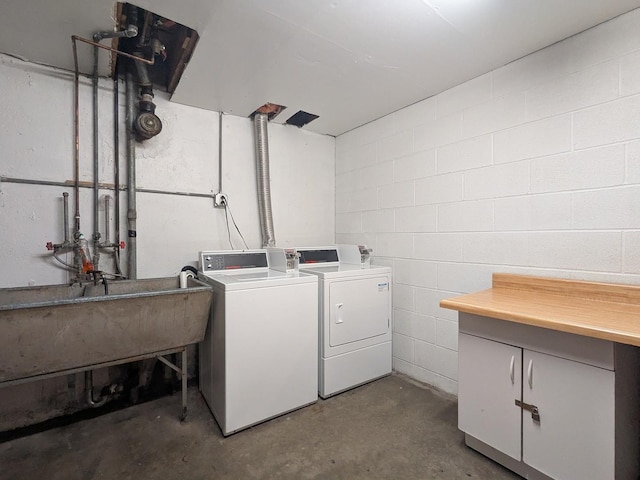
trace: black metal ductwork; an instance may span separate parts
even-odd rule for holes
[[[145,60],[141,61],[121,58],[117,59],[137,80],[138,97],[136,101],[136,111],[130,125],[137,141],[145,141],[159,134],[163,127],[162,122],[155,112],[154,95],[154,88],[159,88],[173,94],[196,45],[199,37],[196,31],[179,23],[132,4],[117,2],[117,13],[118,23],[126,32],[137,28],[137,35],[133,37],[128,35],[118,40],[118,50]]]
[[[153,102],[154,95],[151,82],[148,82],[148,75],[142,74],[141,76],[141,71],[146,72],[146,65],[136,62],[140,88],[140,100],[138,103],[139,112],[133,122],[133,127],[136,133],[136,140],[141,141],[149,139],[159,134],[162,129],[162,123],[160,119],[155,113],[156,106]]]

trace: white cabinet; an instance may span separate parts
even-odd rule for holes
[[[459,427],[465,434],[467,444],[527,478],[568,480],[637,479],[639,471],[639,375],[638,349],[605,341],[461,313],[459,341]]]
[[[523,411],[522,432],[522,462],[553,478],[562,479],[613,479],[615,434],[614,412],[615,396],[614,381],[615,373],[611,371],[550,355],[524,350],[524,360],[523,403],[537,406],[541,421],[534,421],[529,411]]]
[[[466,334],[459,334],[459,390],[458,394],[459,408],[459,428],[465,432],[519,461],[521,457],[521,411],[515,407],[514,400],[521,397],[522,382],[521,380],[522,350],[515,347]]]

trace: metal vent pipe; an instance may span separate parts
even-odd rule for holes
[[[135,99],[136,95],[133,75],[130,69],[126,73],[126,119],[127,131],[127,193],[128,209],[127,213],[128,231],[128,240],[127,244],[128,250],[128,279],[137,279],[137,232],[136,173],[135,134],[133,125],[135,118]]]
[[[270,187],[269,160],[268,135],[267,125],[268,119],[268,114],[256,113],[253,119],[254,123],[256,162],[257,186],[259,215],[262,235],[262,247],[274,247],[276,243],[273,224]]]

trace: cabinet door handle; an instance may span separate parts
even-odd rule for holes
[[[343,323],[343,318],[342,311],[343,303],[337,303],[336,306],[337,309],[336,322],[334,323],[339,324]]]
[[[532,374],[533,376],[533,361],[531,358],[530,360],[527,371],[528,383],[531,390],[533,387],[532,382],[533,384]]]
[[[510,379],[512,384],[514,384],[515,376],[515,370],[514,372],[515,366],[515,357],[516,356],[512,355],[510,363]]]

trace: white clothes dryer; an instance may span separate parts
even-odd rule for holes
[[[249,250],[245,251],[215,251],[201,252],[199,277],[213,287],[213,299],[210,319],[204,339],[199,348],[200,389],[224,436],[317,401],[318,337],[317,322],[318,280],[316,276],[297,272],[289,274],[269,269],[267,250]]]
[[[351,246],[314,247],[297,248],[300,272],[312,273],[318,277],[319,305],[318,309],[319,331],[319,360],[318,381],[320,397],[325,398],[391,373],[392,369],[392,312],[391,293],[392,273],[390,267],[369,265],[369,251],[365,247]],[[342,262],[342,257],[354,263]]]

